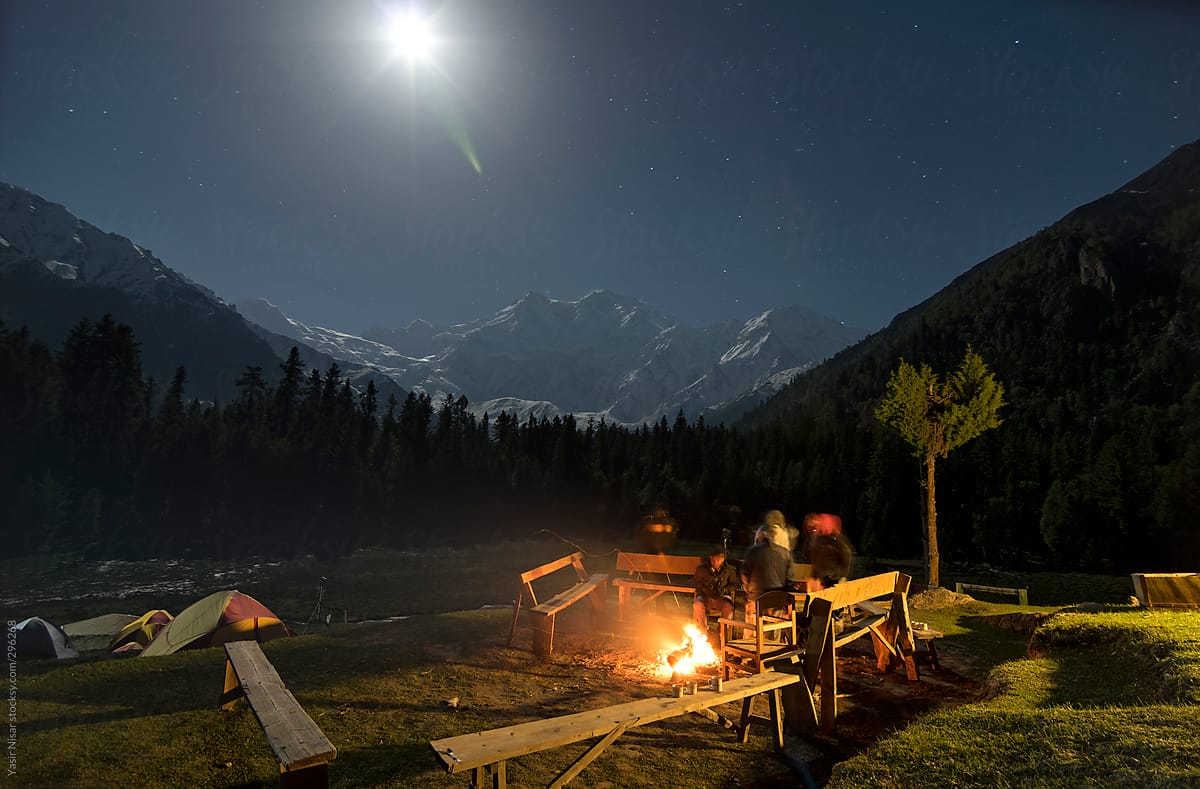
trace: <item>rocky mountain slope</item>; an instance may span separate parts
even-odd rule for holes
[[[244,318],[205,287],[172,270],[150,252],[127,238],[106,232],[74,216],[67,209],[16,186],[0,183],[0,321],[11,327],[28,326],[35,336],[55,348],[81,318],[97,319],[110,312],[116,320],[131,325],[141,345],[143,371],[162,382],[169,381],[178,365],[187,367],[189,397],[229,399],[235,392],[235,382],[247,366],[262,366],[265,375],[273,378],[293,343],[249,324]],[[344,373],[365,387],[365,379],[374,376],[383,396],[404,394],[389,378],[374,373],[363,365],[342,365]],[[306,361],[325,368],[333,358],[309,353]]]
[[[512,411],[523,417],[572,413],[581,418],[596,417],[627,424],[641,424],[683,411],[690,418],[735,413],[769,396],[795,376],[854,341],[864,333],[797,307],[768,311],[745,323],[729,322],[698,328],[688,327],[640,301],[607,291],[595,291],[576,301],[555,300],[534,292],[488,317],[465,324],[441,326],[418,320],[401,329],[371,329],[361,337],[292,320],[264,299],[244,300],[238,307],[248,318],[333,356],[375,366],[405,388],[418,388],[435,395],[466,395],[476,412]]]

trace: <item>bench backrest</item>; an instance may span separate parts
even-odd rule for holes
[[[704,561],[704,557],[624,552],[617,553],[616,570],[632,573],[690,574]],[[794,577],[799,580],[812,577],[812,564],[793,562]],[[741,560],[729,559],[728,561],[735,569],[740,568]]]
[[[632,573],[652,573],[676,575],[691,577],[699,565],[704,560],[696,556],[688,556],[623,552],[618,552],[616,562],[616,570]]]
[[[537,598],[532,585],[533,581],[555,572],[568,566],[573,566],[579,582],[587,580],[589,576],[582,563],[583,552],[576,552],[539,566],[529,571],[522,573],[520,577],[522,585],[529,595],[535,605],[537,605]]]
[[[892,595],[896,592],[901,574],[897,570],[862,578],[844,581],[828,589],[809,593],[807,598],[810,604],[817,599],[829,600],[833,610],[887,595]]]

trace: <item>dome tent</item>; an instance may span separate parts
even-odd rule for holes
[[[74,658],[79,656],[68,635],[58,626],[39,617],[31,617],[15,625],[16,637],[15,647],[17,660]]]
[[[111,639],[114,635],[136,617],[128,614],[111,613],[61,625],[63,630],[70,638],[75,648],[81,652],[91,650],[104,650]]]
[[[138,650],[146,647],[161,630],[173,620],[170,613],[164,610],[157,609],[149,611],[127,623],[124,627],[111,638],[107,647],[110,652],[114,652],[128,645],[134,644]]]
[[[236,590],[227,590],[212,594],[186,608],[161,630],[141,653],[141,657],[172,654],[183,649],[198,649],[240,640],[266,641],[291,634],[276,615],[255,599]]]

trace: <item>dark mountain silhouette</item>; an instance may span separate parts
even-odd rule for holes
[[[747,417],[743,425],[803,435],[808,446],[830,448],[824,461],[838,467],[835,496],[870,546],[882,551],[916,537],[919,521],[916,465],[896,438],[883,433],[872,414],[900,358],[941,371],[953,370],[968,344],[977,349],[1008,390],[1004,424],[944,462],[945,490],[939,481],[939,515],[952,552],[996,558],[1049,552],[1062,566],[1136,566],[1149,557],[1170,553],[1181,566],[1200,561],[1200,538],[1194,526],[1200,514],[1200,145],[1192,143],[1109,195],[1074,210],[1054,225],[976,265],[934,296],[896,317],[889,325],[796,381]]]
[[[0,321],[11,328],[28,326],[33,335],[56,349],[79,319],[97,320],[107,313],[133,328],[139,342],[143,369],[161,383],[171,380],[177,366],[187,367],[189,397],[228,400],[236,394],[236,380],[248,366],[259,366],[270,381],[278,374],[278,365],[295,343],[253,325],[206,288],[171,269],[149,251],[126,238],[104,231],[76,217],[63,207],[17,187],[0,182]],[[373,378],[383,399],[392,394],[403,399],[404,390],[367,366],[342,364],[343,373],[357,385]],[[327,368],[333,358],[304,348],[305,364]]]

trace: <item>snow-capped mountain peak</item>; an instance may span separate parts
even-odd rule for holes
[[[260,311],[251,301],[248,316],[336,357],[375,365],[403,387],[425,390],[436,397],[466,395],[476,411],[512,410],[522,416],[570,413],[634,425],[682,410],[693,416],[716,411],[740,398],[750,402],[773,393],[795,376],[864,335],[800,308],[770,309],[744,323],[730,321],[698,329],[687,327],[639,300],[598,289],[575,301],[554,299],[535,291],[483,318],[464,324],[438,327],[425,321],[412,321],[400,329],[370,329],[364,338],[311,326]]]

